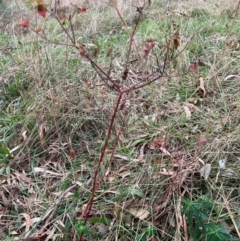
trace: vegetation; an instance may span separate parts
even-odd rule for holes
[[[133,240],[140,241],[191,240],[195,241],[240,240],[239,195],[239,149],[240,145],[239,126],[240,95],[239,68],[239,4],[230,1],[203,3],[179,1],[114,1],[97,3],[93,0],[75,5],[61,6],[42,1],[0,1],[0,37],[1,41],[0,54],[0,183],[0,239],[4,241],[17,240],[27,241],[38,240]]]

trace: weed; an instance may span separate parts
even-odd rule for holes
[[[76,241],[81,239],[92,240],[189,240],[189,234],[193,240],[235,240],[240,234],[238,229],[239,185],[239,87],[239,46],[238,36],[239,28],[236,4],[232,1],[201,1],[150,1],[129,1],[115,1],[111,4],[89,0],[84,12],[77,13],[74,4],[65,10],[66,20],[64,24],[51,13],[44,19],[36,13],[36,6],[23,2],[3,3],[7,9],[0,21],[1,56],[0,71],[0,152],[1,196],[0,239],[11,240],[19,238],[24,241],[42,235],[50,239]],[[17,25],[28,17],[30,24],[29,29],[20,29]],[[212,167],[207,179],[203,172],[205,166]],[[227,158],[225,169],[219,167],[219,160]]]
[[[218,215],[218,211],[214,207],[214,201],[206,197],[201,200],[194,201],[185,199],[183,201],[184,204],[182,212],[186,217],[189,225],[188,226],[190,234],[194,241],[201,240],[206,240],[206,241],[210,240],[214,241],[221,240],[238,240],[238,238],[232,236],[222,225],[217,225],[215,220]]]

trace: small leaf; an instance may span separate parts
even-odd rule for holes
[[[163,174],[162,175],[175,177],[177,173],[176,171],[167,171],[164,167],[163,171],[160,171],[159,174]]]
[[[87,220],[92,224],[97,224],[101,223],[106,225],[110,225],[111,221],[111,220],[107,218],[107,217],[103,215],[104,216],[98,217],[93,217]]]
[[[186,120],[190,120],[191,118],[191,112],[188,106],[184,105],[183,107],[186,115]]]
[[[81,44],[78,49],[81,56],[86,56],[87,55],[87,51],[86,46],[87,45]]]
[[[144,194],[140,191],[134,188],[130,187],[128,188],[127,188],[121,191],[115,198],[115,200],[117,200],[125,198],[131,195],[131,196],[135,196],[136,194],[136,196],[144,198]]]
[[[150,212],[145,209],[142,208],[138,210],[134,209],[131,208],[129,211],[135,218],[140,218],[138,219],[143,220],[147,218],[148,218],[148,217],[150,214]]]
[[[206,93],[206,91],[204,85],[204,78],[202,77],[200,77],[197,79],[199,83],[198,91],[201,98],[205,97]]]
[[[198,135],[195,137],[198,143],[202,143],[207,144],[209,142],[207,138],[202,135]]]
[[[144,53],[144,58],[148,57],[148,56],[150,52],[153,48],[155,46],[155,42],[152,40],[147,40],[145,44]]]
[[[45,18],[47,13],[47,9],[45,5],[41,3],[37,5],[37,8],[38,14],[44,18]]]
[[[63,15],[60,21],[60,22],[63,26],[65,24],[67,19],[65,15]]]
[[[25,232],[28,232],[30,227],[31,227],[32,224],[30,216],[26,213],[21,213],[21,215],[25,218],[25,222],[23,226],[26,226]]]
[[[173,37],[173,45],[175,50],[177,50],[178,46],[179,48],[180,42],[180,37],[178,32],[176,32]]]
[[[5,156],[10,156],[11,154],[10,150],[6,147],[0,144],[0,153],[7,155]]]
[[[28,28],[30,23],[28,19],[25,19],[21,21],[16,25],[19,27],[24,27]]]
[[[38,33],[42,31],[43,30],[39,27],[38,26],[35,30],[36,33]]]
[[[36,240],[42,241],[40,240],[45,240],[48,235],[45,233],[38,233],[40,234],[36,234],[32,237],[29,237],[25,239],[21,239],[21,241],[29,241],[33,240],[36,241],[34,240],[38,241]],[[33,222],[33,218],[31,221]],[[36,221],[38,222],[41,220]]]
[[[43,143],[44,145],[45,140],[46,130],[45,123],[41,123],[43,124],[40,124],[39,129],[39,137],[42,145]]]
[[[109,47],[108,46],[107,57],[111,56],[113,51],[113,49],[111,45]]]
[[[75,158],[76,157],[76,153],[75,150],[71,149],[70,152],[69,156],[72,158]]]
[[[219,167],[223,169],[227,167],[226,166],[227,158],[223,158],[225,159],[219,160]]]
[[[14,173],[18,179],[20,179],[26,183],[28,184],[32,184],[31,178],[29,178],[25,175],[18,172],[18,171],[14,171],[16,172]]]
[[[94,58],[95,57],[99,54],[100,50],[100,49],[98,45],[95,40],[92,40],[92,44],[93,43],[95,47],[93,53]]]
[[[202,176],[203,176],[206,181],[209,177],[211,170],[211,164],[206,164],[206,165],[202,167],[200,171],[201,175]]]
[[[206,64],[200,59],[198,59],[198,63],[197,61],[198,66],[206,66]]]
[[[196,63],[192,63],[189,67],[190,72],[197,72],[198,70],[197,64]]]
[[[85,8],[79,8],[78,11],[78,13],[83,13],[87,11],[87,9]]]
[[[153,150],[156,149],[160,148],[164,146],[164,139],[162,138],[157,138],[159,139],[155,139],[150,145],[149,148]]]

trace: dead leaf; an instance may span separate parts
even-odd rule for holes
[[[35,30],[36,33],[38,33],[42,31],[43,30],[39,27],[38,26]]]
[[[225,169],[226,167],[227,158],[223,158],[225,159],[219,160],[219,166],[221,169]]]
[[[45,18],[47,13],[47,9],[45,5],[41,3],[37,5],[37,8],[38,14],[44,18]]]
[[[158,173],[164,175],[168,176],[172,176],[172,177],[176,176],[177,173],[174,171],[167,171],[164,167],[163,171],[161,171]]]
[[[122,171],[116,174],[122,178],[124,178],[130,175],[131,173],[128,171]]]
[[[78,49],[81,56],[86,56],[87,54],[87,50],[86,45],[82,44],[81,44]]]
[[[176,223],[175,216],[171,211],[169,214],[169,223],[172,227],[176,227]]]
[[[206,64],[200,59],[198,59],[198,63],[197,61],[198,66],[206,66]]]
[[[25,238],[21,239],[18,240],[20,241],[43,241],[47,238],[47,234],[45,233],[40,233],[42,234],[37,234],[32,237]]]
[[[39,130],[39,137],[42,145],[43,143],[44,145],[46,131],[45,124],[46,123],[42,123],[41,125],[40,123]]]
[[[36,193],[31,193],[28,198],[27,200],[27,204],[30,208],[32,204],[34,201],[35,201],[37,196]]]
[[[30,216],[26,213],[21,213],[21,214],[25,219],[24,227],[25,225],[26,227],[25,231],[28,232],[30,227],[31,227],[32,224]]]
[[[190,72],[197,72],[198,71],[198,67],[195,61],[194,63],[190,64],[189,68]]]
[[[99,54],[100,50],[100,49],[96,44],[95,47],[93,51],[93,56],[95,57]]]
[[[148,143],[149,142],[145,142],[141,145],[140,150],[140,154],[138,159],[141,160],[144,158],[145,154],[144,153],[145,147]]]
[[[162,147],[158,148],[166,155],[172,157],[172,155],[168,152],[166,148]]]
[[[65,175],[57,173],[56,173],[45,169],[40,167],[34,167],[34,169],[33,169],[35,173],[43,173],[45,177],[62,177]]]
[[[144,58],[148,57],[148,56],[150,52],[153,48],[155,46],[155,42],[152,40],[147,40],[145,44],[144,51]]]
[[[26,130],[22,132],[23,141],[26,141],[27,139],[27,133],[26,135],[27,131]]]
[[[209,177],[211,170],[211,164],[206,164],[200,169],[200,173],[202,177],[203,176],[206,181]]]
[[[60,197],[61,196],[63,192],[61,191],[59,192],[53,192],[52,194],[57,196]],[[64,196],[64,198],[68,198],[68,197],[73,195],[75,193],[69,192]]]
[[[67,18],[67,17],[65,15],[61,17],[60,22],[63,26],[66,22]]]
[[[156,139],[150,144],[149,148],[152,149],[152,150],[161,148],[164,144],[164,140],[160,138]]]
[[[153,235],[149,241],[158,241],[160,239],[158,237],[154,236]]]
[[[28,184],[32,184],[32,183],[31,179],[27,177],[23,174],[22,174],[17,171],[15,171],[15,173],[13,174],[15,174],[17,178],[21,179],[23,181]]]
[[[113,154],[111,153],[115,150],[112,148],[106,148],[105,153],[108,154]]]
[[[3,204],[7,206],[7,204],[8,206],[10,202],[11,204],[11,199],[9,199],[9,198],[5,196],[4,191],[1,191],[0,189],[0,193],[1,199]]]
[[[202,77],[200,77],[197,79],[199,83],[198,91],[201,98],[205,97],[206,93],[206,91],[204,85],[204,78]]]
[[[72,159],[76,157],[76,151],[72,149],[71,148],[69,155],[71,159],[72,157]]]
[[[84,8],[78,8],[78,13],[83,13],[87,11],[87,9],[83,7]]]
[[[190,120],[191,118],[191,112],[188,106],[184,105],[183,108],[185,112],[186,116],[186,120]]]
[[[208,139],[203,136],[204,135],[199,135],[195,137],[198,143],[204,143],[204,144],[208,143]]]
[[[84,78],[82,78],[82,80],[89,88],[93,88],[94,87],[88,79]],[[91,99],[90,97],[89,99]]]
[[[113,51],[113,50],[112,46],[109,46],[108,49],[107,53],[107,57],[111,56]]]
[[[30,21],[27,19],[25,19],[21,21],[16,25],[19,27],[24,27],[28,28],[30,24]]]
[[[173,37],[173,45],[175,50],[177,50],[178,46],[179,48],[180,42],[180,37],[179,33],[175,33]]]
[[[142,208],[138,210],[134,209],[131,208],[129,211],[135,218],[140,218],[138,219],[143,220],[147,218],[148,218],[148,217],[150,214],[150,212],[145,209]]]

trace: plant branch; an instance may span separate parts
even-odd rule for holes
[[[100,169],[101,164],[105,155],[106,150],[108,146],[109,140],[112,132],[114,121],[115,123],[116,115],[117,114],[122,98],[123,94],[121,93],[119,93],[113,113],[111,118],[109,122],[109,125],[106,137],[103,148],[102,149],[100,157],[98,161],[97,167],[96,167],[93,179],[92,189],[91,198],[90,198],[84,211],[83,212],[82,216],[84,217],[84,224],[86,224],[89,215],[92,208],[95,195],[96,192],[99,185],[98,184],[97,180]],[[82,236],[81,234],[79,241],[82,241]]]

